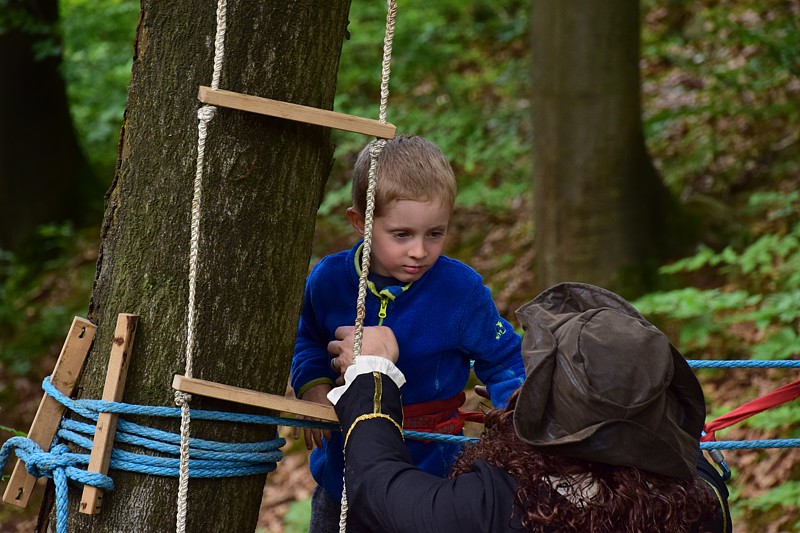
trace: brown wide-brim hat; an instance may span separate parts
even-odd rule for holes
[[[705,404],[702,389],[687,362],[661,331],[647,321],[622,297],[602,288],[582,283],[561,283],[545,291],[516,311],[524,330],[522,353],[527,377],[521,389],[514,414],[514,425],[519,438],[543,452],[616,465],[625,465],[676,478],[695,476],[701,434],[705,417]]]

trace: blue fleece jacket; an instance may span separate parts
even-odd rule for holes
[[[408,379],[402,390],[404,404],[410,404],[449,399],[464,389],[470,374],[470,360],[474,360],[475,375],[486,385],[492,402],[496,407],[504,407],[509,397],[524,381],[524,366],[520,354],[521,340],[508,322],[499,315],[489,291],[478,272],[461,262],[442,255],[433,267],[417,281],[404,286],[389,286],[378,293],[372,285],[367,295],[364,326],[385,325],[392,329],[398,341],[400,355],[397,365]],[[355,323],[361,245],[360,241],[352,248],[323,258],[308,275],[292,365],[291,384],[298,398],[311,387],[321,383],[333,383],[336,377],[330,368],[327,347],[337,327]],[[335,431],[332,438],[310,454],[311,476],[334,498],[341,498],[343,470],[343,443],[341,434]],[[462,448],[453,444],[407,440],[406,445],[416,465],[421,469],[443,477]]]

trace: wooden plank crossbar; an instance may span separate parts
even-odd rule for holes
[[[96,326],[84,318],[74,316],[74,318],[50,379],[56,390],[68,396],[72,394],[95,335]],[[49,451],[53,439],[57,431],[66,407],[45,393],[42,399],[27,436],[45,451]],[[3,497],[3,503],[26,508],[37,479],[28,474],[21,460],[17,460]]]
[[[339,422],[333,407],[320,404],[252,390],[179,375],[175,375],[172,384],[173,388],[183,392],[267,409],[296,415],[300,415],[325,421]]]
[[[134,337],[138,321],[138,315],[120,313],[118,317],[102,396],[103,401],[119,402],[122,400]],[[108,472],[118,419],[117,413],[99,413],[89,462],[87,471],[105,474]],[[96,514],[100,512],[102,503],[103,490],[93,486],[85,485],[79,510],[82,514]]]
[[[205,86],[200,86],[198,97],[200,101],[206,104],[229,108],[322,126],[373,136],[384,139],[394,138],[396,131],[396,127],[389,123],[382,123],[376,120],[295,104],[239,93],[219,89],[215,90]]]

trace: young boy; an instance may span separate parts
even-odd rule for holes
[[[525,374],[520,352],[520,338],[500,315],[480,275],[466,264],[441,255],[456,194],[455,176],[447,159],[437,146],[419,136],[399,136],[387,142],[378,159],[370,267],[364,326],[383,325],[392,328],[403,355],[397,365],[408,379],[403,391],[406,429],[459,433],[464,425],[456,410],[464,403],[463,391],[469,376],[471,359],[477,376],[486,386],[493,405],[504,408],[511,393],[522,384]],[[298,398],[328,404],[327,396],[339,374],[331,369],[327,347],[337,327],[354,324],[363,244],[359,242],[352,248],[323,258],[308,276],[292,366],[291,384]],[[310,458],[310,469],[318,485],[312,501],[311,533],[338,531],[339,509],[343,480],[343,438],[338,432],[321,439],[319,431],[305,431],[307,448],[317,445]],[[425,471],[444,477],[460,449],[459,445],[409,440],[405,443],[415,463]],[[356,231],[363,236],[370,158],[369,145],[360,152],[353,171],[353,206],[347,210],[347,217]]]

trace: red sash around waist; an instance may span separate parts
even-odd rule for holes
[[[451,398],[407,405],[403,405],[404,420],[403,427],[408,430],[424,432],[450,434],[458,434],[463,430],[465,421],[482,423],[485,415],[481,412],[465,411],[458,409],[464,404],[466,397],[463,390]]]

